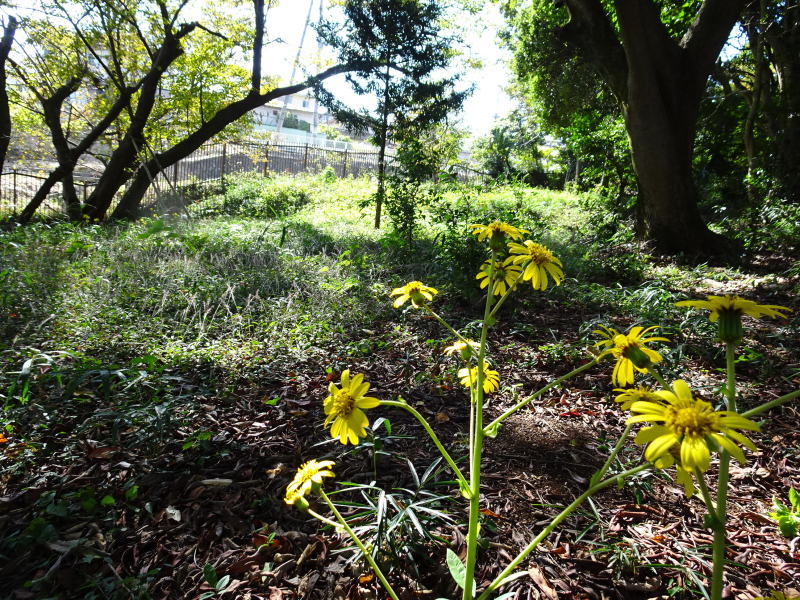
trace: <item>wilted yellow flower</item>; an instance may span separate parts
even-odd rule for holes
[[[641,401],[659,401],[659,398],[649,386],[641,385],[635,388],[629,388],[625,389],[621,388],[617,388],[612,391],[620,393],[615,399],[616,402],[621,403],[621,408],[624,410],[629,410],[634,402]]]
[[[334,462],[329,460],[319,461],[313,459],[301,465],[293,479],[287,487],[284,500],[288,505],[293,505],[301,499],[304,499],[306,494],[316,485],[321,485],[323,482],[323,477],[334,477],[334,473],[329,469],[334,466]]]
[[[761,305],[734,295],[716,296],[707,296],[707,300],[694,300],[677,302],[675,306],[685,306],[710,310],[709,318],[711,322],[719,322],[718,336],[721,341],[728,343],[737,343],[743,336],[741,317],[744,313],[754,318],[769,317],[775,318],[788,316],[779,311],[791,311],[791,309],[776,305]]]
[[[513,287],[515,288],[515,283],[518,279],[521,272],[521,268],[506,261],[494,261],[492,277],[494,281],[492,288],[492,294],[499,296],[505,294],[506,290]],[[481,289],[488,287],[490,278],[491,266],[491,261],[487,260],[482,264],[480,272],[476,275],[476,279],[482,280],[480,286]]]
[[[360,438],[366,436],[365,427],[370,424],[363,410],[378,406],[380,402],[377,398],[364,396],[370,388],[370,384],[363,381],[363,374],[357,374],[350,379],[350,370],[344,370],[341,376],[341,390],[332,381],[329,385],[329,395],[324,401],[324,410],[326,417],[323,425],[327,426],[332,420],[331,434],[332,438],[338,438],[342,444],[358,444]]]
[[[499,389],[499,372],[490,370],[488,364],[484,364],[483,389],[485,393],[491,393]],[[462,384],[466,387],[470,388],[478,381],[478,366],[470,368],[463,368],[458,371],[458,375]]]
[[[737,430],[760,430],[757,424],[733,411],[715,411],[710,403],[694,397],[688,385],[683,380],[677,380],[672,384],[673,391],[662,390],[655,393],[661,401],[638,401],[633,403],[630,410],[634,414],[626,423],[650,422],[656,425],[642,429],[635,438],[636,443],[646,445],[645,458],[652,462],[669,454],[672,447],[679,444],[680,466],[690,472],[708,470],[710,463],[710,450],[726,451],[742,464],[746,463],[744,453],[737,443],[755,451],[755,444]],[[671,464],[671,458],[665,458],[661,464]]]
[[[512,255],[507,260],[524,267],[523,281],[530,280],[534,289],[544,291],[548,285],[548,275],[552,278],[555,284],[559,286],[563,276],[562,264],[559,259],[555,258],[549,249],[544,246],[527,239],[522,244],[514,243],[509,243],[509,251]]]
[[[454,343],[444,349],[444,353],[449,356],[451,356],[456,353],[459,353],[465,360],[469,358],[474,351],[478,351],[480,347],[480,343],[470,339],[463,340],[465,341],[459,340],[455,341]]]
[[[479,224],[473,224],[469,226],[472,234],[478,236],[478,241],[482,242],[487,239],[491,240],[504,240],[507,236],[513,240],[521,239],[525,233],[530,233],[527,231],[499,221],[495,221],[487,225]]]
[[[394,308],[398,308],[410,299],[413,306],[418,307],[432,300],[434,295],[438,294],[437,290],[418,281],[413,281],[403,286],[395,289],[391,292],[390,296],[398,296],[393,303]]]
[[[634,383],[634,368],[640,372],[647,372],[651,365],[658,362],[664,359],[659,353],[646,347],[645,344],[655,341],[670,341],[665,337],[644,337],[647,333],[658,328],[656,325],[646,328],[635,326],[627,334],[623,334],[612,328],[600,326],[601,328],[592,332],[608,338],[597,343],[598,347],[606,346],[599,356],[601,357],[610,354],[617,359],[612,375],[612,381],[615,385],[624,386]]]

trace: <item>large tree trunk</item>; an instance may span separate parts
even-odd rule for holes
[[[363,69],[369,66],[363,63],[348,65],[337,65],[322,72],[302,83],[272,90],[263,94],[252,92],[245,97],[228,105],[220,110],[197,130],[173,146],[162,152],[157,153],[138,167],[126,191],[111,216],[112,219],[132,219],[137,217],[141,203],[148,189],[158,174],[188,156],[203,144],[222,131],[225,127],[252,110],[274,99],[301,91],[332,76],[354,70]]]
[[[10,141],[11,129],[12,125],[10,115],[9,99],[7,92],[6,64],[9,56],[18,22],[14,17],[9,17],[4,29],[2,40],[0,42],[0,174],[2,171]]]
[[[652,0],[617,0],[614,4],[619,30],[617,35],[600,0],[565,0],[571,19],[559,32],[562,38],[579,49],[587,60],[593,63],[611,88],[623,110],[640,192],[639,200],[644,220],[644,233],[661,251],[697,254],[728,254],[732,246],[707,228],[698,211],[698,197],[692,174],[692,157],[697,115],[708,76],[723,45],[743,8],[745,0],[706,0],[698,12],[694,22],[680,41],[673,39],[661,21],[659,9]]]
[[[181,39],[197,27],[197,23],[183,24],[177,33],[168,32],[155,56],[148,72],[143,79],[137,104],[129,125],[122,139],[112,154],[97,184],[83,207],[83,217],[92,221],[103,220],[116,194],[132,176],[137,159],[146,142],[144,132],[157,97],[161,77],[170,65],[182,54]]]

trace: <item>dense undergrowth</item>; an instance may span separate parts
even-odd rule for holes
[[[311,445],[326,440],[315,415],[327,380],[354,362],[375,371],[384,393],[437,404],[430,416],[459,439],[459,416],[447,400],[454,392],[453,376],[436,356],[447,340],[436,327],[408,326],[413,316],[390,311],[389,290],[415,278],[446,291],[445,313],[468,328],[480,298],[474,277],[485,254],[465,232],[467,224],[499,219],[527,229],[564,261],[565,283],[535,297],[528,289],[504,307],[514,318],[510,334],[494,341],[513,374],[502,394],[514,395],[540,372],[560,374],[580,360],[597,324],[664,324],[663,333],[674,340],[666,363],[683,366],[667,378],[684,377],[710,389],[720,386],[719,351],[703,342],[714,334],[705,316],[676,309],[673,302],[704,293],[736,293],[797,309],[798,261],[790,255],[755,256],[740,268],[682,264],[647,255],[593,197],[511,186],[483,190],[461,187],[444,190],[425,208],[413,243],[389,230],[373,230],[370,207],[362,207],[374,189],[371,181],[320,177],[242,178],[204,196],[181,213],[110,226],[79,226],[50,222],[0,232],[0,400],[3,404],[3,455],[0,461],[0,579],[16,598],[190,598],[215,588],[205,564],[237,578],[220,556],[232,550],[221,533],[215,540],[192,537],[204,558],[187,562],[144,546],[129,556],[124,550],[150,528],[188,522],[178,511],[195,511],[176,491],[159,491],[164,477],[187,485],[202,474],[219,473],[222,481],[245,477],[261,486],[240,495],[247,510],[224,525],[238,544],[266,545],[259,577],[247,581],[281,590],[272,543],[300,526],[280,504],[284,462],[293,468]],[[387,553],[381,558],[403,569],[415,564],[421,581],[435,587],[438,567],[420,563],[464,517],[448,512],[448,493],[441,493],[441,468],[419,455],[391,422],[376,423],[360,468],[348,474],[358,484],[380,483],[394,472],[396,522],[391,535],[377,527]],[[792,320],[757,329],[740,350],[744,386],[758,383],[785,393],[799,380],[797,311]],[[617,581],[633,572],[654,573],[602,533],[590,541]],[[364,528],[375,514],[375,488],[366,487],[349,499]],[[698,588],[690,575],[679,576],[671,565],[672,595],[690,597]],[[596,403],[611,390],[605,377],[581,382]],[[430,500],[412,521],[404,508],[409,498]],[[640,481],[631,503],[654,493],[650,482]],[[592,446],[606,438],[589,428]],[[797,465],[797,448],[782,457]],[[158,555],[145,565],[138,552]],[[401,449],[392,459],[384,452],[387,447]],[[341,453],[328,443],[325,452]]]

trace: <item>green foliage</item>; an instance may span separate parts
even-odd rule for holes
[[[443,479],[446,469],[441,458],[437,458],[420,474],[411,461],[406,461],[411,481],[407,487],[395,486],[388,491],[374,485],[359,485],[342,481],[342,490],[330,494],[333,499],[344,493],[359,492],[359,500],[337,500],[336,504],[354,511],[347,521],[360,538],[372,548],[372,554],[378,563],[384,565],[389,572],[395,569],[410,570],[419,578],[418,566],[430,555],[431,545],[439,546],[445,542],[443,528],[456,523],[447,510],[453,499],[446,489],[453,481]],[[360,556],[360,551],[352,546],[353,561]]]
[[[246,216],[254,218],[271,219],[283,217],[292,214],[309,203],[311,190],[292,181],[268,179],[257,175],[237,175],[226,179],[225,186],[221,193],[204,199],[191,207],[191,213],[201,217],[220,216]]]
[[[795,488],[790,488],[788,494],[790,506],[786,505],[776,498],[773,498],[773,511],[768,514],[777,521],[779,530],[784,537],[791,539],[797,537],[800,526],[800,495]]]

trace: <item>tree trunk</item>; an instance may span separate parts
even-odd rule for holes
[[[0,174],[2,171],[9,145],[12,125],[10,115],[9,99],[7,92],[6,64],[9,56],[18,22],[14,17],[9,17],[7,23],[4,28],[3,38],[0,42]]]
[[[388,140],[388,121],[390,109],[389,105],[390,99],[390,69],[387,61],[384,74],[384,92],[381,109],[381,120],[380,131],[378,132],[379,140],[378,169],[378,187],[376,193],[376,208],[374,226],[376,229],[380,229],[382,208],[385,197],[385,173],[386,169],[385,158],[386,148]]]
[[[112,215],[111,219],[132,219],[137,217],[141,202],[155,177],[164,170],[185,158],[214,136],[221,132],[225,127],[250,111],[274,99],[299,92],[312,86],[314,82],[322,81],[332,76],[350,71],[366,68],[370,66],[361,62],[348,65],[337,65],[322,72],[302,83],[275,89],[263,94],[252,92],[245,97],[228,105],[220,110],[197,130],[170,148],[158,153],[140,165]]]
[[[645,235],[661,251],[711,255],[730,253],[732,247],[725,239],[709,230],[701,218],[697,205],[698,197],[692,174],[692,157],[697,115],[707,79],[723,45],[743,8],[745,0],[705,0],[681,41],[672,38],[660,18],[660,10],[652,0],[617,0],[613,3],[619,27],[617,35],[600,0],[564,0],[572,19],[558,31],[563,40],[579,48],[587,60],[593,63],[611,88],[623,109],[640,195]]]
[[[182,26],[177,34],[168,33],[155,57],[147,74],[143,79],[137,104],[129,125],[122,139],[112,154],[95,188],[90,195],[83,209],[83,217],[93,221],[103,220],[116,194],[133,175],[134,166],[141,150],[145,147],[146,141],[144,132],[149,118],[156,101],[161,77],[170,65],[182,54],[181,39],[196,27],[196,22]]]

